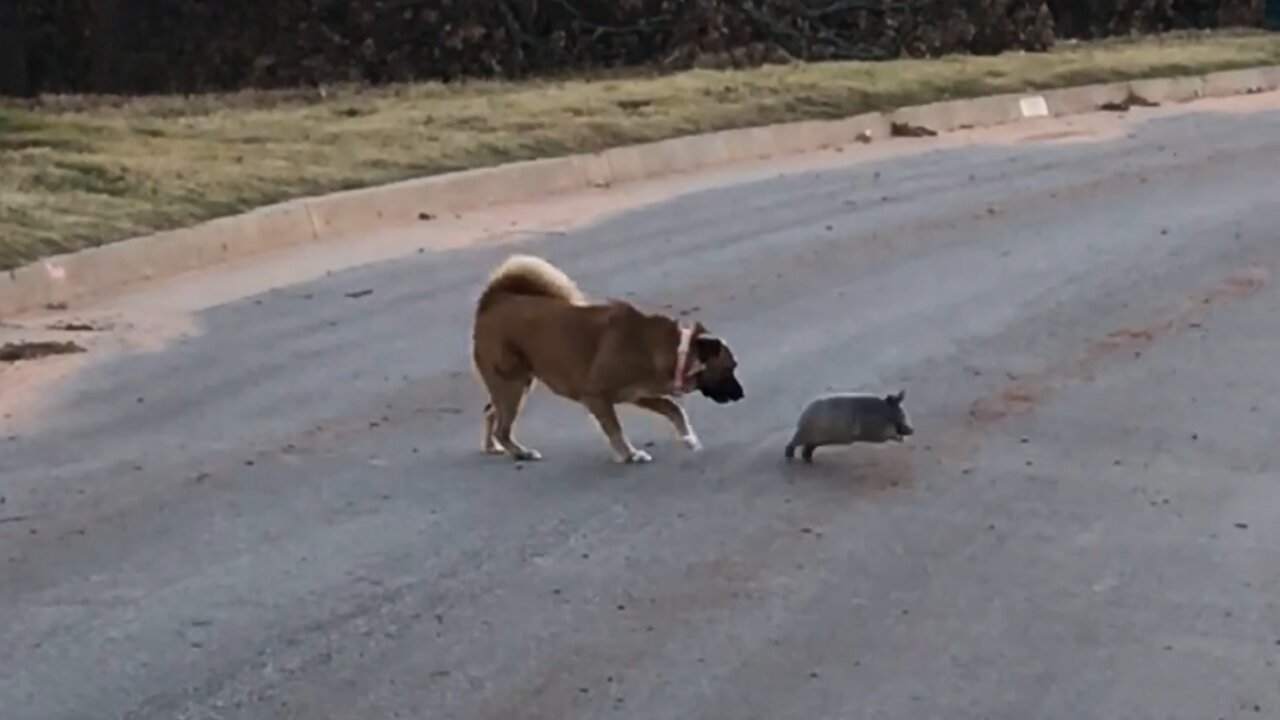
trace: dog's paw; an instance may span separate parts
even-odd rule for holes
[[[646,452],[642,450],[633,448],[628,455],[620,456],[618,459],[621,464],[640,464],[652,462],[652,457]]]
[[[542,459],[542,455],[538,451],[531,449],[525,449],[523,450],[512,453],[512,457],[517,461],[538,461]]]
[[[681,437],[680,440],[686,447],[695,452],[703,449],[703,445],[697,435],[691,432],[687,435]]]

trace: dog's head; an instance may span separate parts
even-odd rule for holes
[[[721,339],[708,333],[699,322],[695,327],[692,342],[691,352],[697,360],[700,368],[694,378],[695,387],[706,397],[719,404],[725,404],[742,400],[745,394],[742,386],[735,374],[737,366],[736,358],[727,344]]]
[[[905,397],[905,391],[901,389],[898,393],[887,395],[884,400],[888,424],[890,426],[892,435],[891,439],[897,442],[903,442],[905,438],[914,434],[914,429],[911,424],[903,404]]]

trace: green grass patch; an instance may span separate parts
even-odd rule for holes
[[[518,83],[490,82],[353,87],[181,97],[142,98],[59,96],[28,102],[0,101],[0,269],[8,269],[41,257],[180,226],[290,198],[511,161],[589,151],[701,132],[788,121],[838,117],[940,100],[1104,82],[1280,64],[1280,34],[1230,32],[1068,45],[1049,53],[861,63],[848,62],[778,65],[746,70],[699,70],[670,75]]]

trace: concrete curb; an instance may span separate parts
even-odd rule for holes
[[[16,313],[112,290],[136,282],[170,276],[270,250],[350,237],[419,222],[422,216],[461,212],[489,205],[524,202],[585,189],[842,146],[863,140],[889,138],[896,123],[920,126],[936,132],[997,125],[1040,117],[1055,117],[1093,112],[1108,103],[1123,103],[1135,97],[1162,104],[1280,89],[1280,65],[1191,76],[1101,84],[1035,93],[1014,94],[941,102],[830,121],[807,121],[723,131],[607,150],[597,153],[515,163],[412,180],[389,185],[296,200],[193,226],[48,258],[0,275],[0,313]]]

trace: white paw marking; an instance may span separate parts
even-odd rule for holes
[[[697,435],[693,433],[691,433],[682,437],[681,440],[686,447],[694,451],[699,451],[703,449],[703,445]]]
[[[542,459],[542,455],[538,451],[531,449],[527,449],[522,452],[517,452],[513,454],[515,459],[518,461],[537,461]]]
[[[646,452],[642,450],[633,448],[628,455],[619,458],[620,462],[624,464],[640,464],[652,462],[652,457]]]

